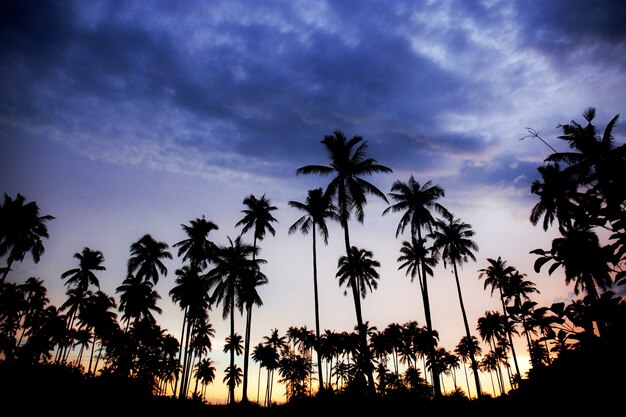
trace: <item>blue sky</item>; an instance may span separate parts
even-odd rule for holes
[[[310,248],[310,236],[288,235],[286,230],[301,215],[286,204],[290,200],[304,201],[307,189],[326,185],[326,178],[295,176],[298,166],[327,162],[320,140],[335,129],[367,139],[371,156],[394,171],[369,179],[386,193],[395,180],[433,181],[447,191],[441,203],[476,230],[477,261],[464,265],[461,278],[471,328],[486,310],[499,309],[476,272],[487,266],[486,259],[501,256],[535,282],[541,293],[535,300],[544,306],[572,295],[559,277],[534,274],[529,250],[548,246],[553,234],[532,226],[527,218],[535,201],[528,188],[549,149],[535,138],[522,139],[531,127],[558,149],[559,124],[582,120],[586,107],[597,108],[596,124],[600,128],[626,107],[626,8],[620,1],[183,1],[0,1],[0,191],[38,201],[43,214],[54,215],[42,261],[35,265],[27,259],[7,278],[21,281],[32,275],[44,279],[54,304],[60,305],[65,298],[60,273],[75,266],[72,255],[86,246],[103,252],[107,269],[101,275],[102,288],[111,295],[124,278],[130,244],[146,233],[171,245],[184,238],[181,225],[203,215],[220,226],[213,238],[220,245],[241,232],[236,228],[246,195],[266,195],[277,208],[276,236],[269,235],[260,245],[269,282],[260,292],[265,304],[253,314],[253,344],[276,327],[284,333],[290,325],[314,328]],[[364,319],[381,328],[392,322],[425,321],[416,283],[412,285],[395,263],[402,238],[395,238],[397,215],[380,216],[387,203],[371,198],[366,208],[364,225],[352,224],[353,244],[372,250],[381,264],[380,288],[363,301]],[[319,246],[322,328],[350,331],[355,323],[353,304],[334,280],[337,258],[344,252],[339,228],[333,224],[328,247]],[[440,333],[440,344],[452,350],[464,334],[452,273],[440,266],[432,283],[433,323]],[[178,336],[182,314],[168,299],[175,271],[182,264],[176,258],[168,263],[169,274],[159,282],[163,314],[158,321],[171,333]],[[212,315],[217,332],[213,358],[224,369],[227,361],[219,352],[227,331],[218,309]],[[619,122],[614,131],[617,143],[624,143],[626,128]]]

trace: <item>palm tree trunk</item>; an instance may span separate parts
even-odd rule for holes
[[[358,333],[360,337],[360,347],[361,355],[360,359],[362,363],[363,369],[366,373],[369,392],[374,395],[375,391],[375,386],[373,377],[368,343],[367,342],[367,330],[364,326],[362,316],[360,298],[360,293],[356,277],[351,277],[352,281],[352,293],[355,305],[355,310],[357,319]],[[348,262],[352,264],[351,248],[350,244],[348,223],[346,218],[344,217],[341,221],[344,231],[344,240],[346,248]]]
[[[322,359],[319,351],[320,337],[320,330],[319,307],[318,291],[317,272],[317,264],[316,241],[316,225],[313,221],[312,231],[313,241],[313,269],[314,291],[315,315],[316,338],[315,341],[315,349],[317,357],[317,362],[319,385],[318,391],[321,391],[324,387],[322,369]]]
[[[181,361],[182,359],[183,345],[185,325],[187,320],[188,308],[189,307],[185,307],[185,309],[183,317],[183,322],[181,328],[181,332],[179,353],[178,362],[180,368],[182,365]],[[179,377],[180,370],[178,368],[176,371],[175,385],[174,383],[173,393],[174,395],[175,396],[178,389],[178,385]],[[185,349],[186,351],[186,346]]]
[[[231,301],[230,324],[231,336],[231,342],[233,342],[233,345],[230,350],[230,363],[231,371],[234,372],[235,366],[235,354],[234,337],[235,333],[234,316],[234,302],[235,304],[234,295],[234,291],[230,291],[233,298]],[[228,386],[229,384],[229,403],[234,405],[235,399],[235,388],[234,379],[229,381]]]
[[[467,317],[462,296],[456,263],[457,262],[453,262],[453,267],[460,305],[462,313],[466,335],[469,343],[472,340]],[[472,365],[472,369],[474,373],[476,389],[478,398],[482,398],[482,391],[480,385],[478,370],[478,365],[475,359],[473,352],[470,351],[470,357]]]
[[[422,281],[420,281],[423,292],[422,294],[424,306],[426,323],[430,334],[433,335],[433,328],[430,307],[428,291],[428,283],[424,259],[420,259],[422,274],[421,272]],[[437,370],[432,370],[433,376],[432,378],[433,382],[434,393],[436,397],[441,396],[441,391],[440,380]],[[429,353],[431,358],[435,359],[435,346],[429,346]],[[421,228],[417,226],[418,242],[422,240],[421,233]]]
[[[247,393],[248,379],[249,352],[250,340],[251,327],[252,307],[252,303],[246,303],[247,314],[246,317],[245,343],[244,354],[244,366],[243,385],[242,402],[247,403],[248,401]]]
[[[96,336],[94,331],[94,335],[91,349],[90,356],[89,364],[87,373],[90,374],[91,374],[91,369],[93,360],[93,356],[95,348],[96,342]]]
[[[13,261],[13,260],[10,256],[7,262],[7,266],[4,269],[2,279],[0,282],[0,283],[4,283],[7,275],[11,268]]]
[[[466,384],[468,392],[468,398],[471,399],[471,390],[468,377],[467,374],[467,366],[466,368],[465,363],[463,360],[463,365],[464,373],[466,381]]]
[[[247,312],[246,317],[245,342],[244,353],[243,385],[242,394],[242,402],[247,403],[248,401],[247,393],[248,379],[249,351],[250,341],[250,334],[252,311],[252,303],[246,302],[246,308]],[[253,244],[254,250],[252,258],[253,264],[256,258],[257,242],[256,232],[255,234]]]
[[[509,343],[511,347],[511,351],[516,371],[516,375],[515,380],[519,380],[520,373],[517,359],[516,354],[513,342],[512,333],[507,327],[507,332],[509,340]],[[508,325],[509,317],[507,312],[503,294],[502,289],[498,287],[499,289],[503,312],[507,325]]]

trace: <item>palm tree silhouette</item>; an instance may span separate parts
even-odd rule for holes
[[[436,200],[446,196],[443,188],[428,181],[422,185],[411,176],[406,183],[398,180],[394,182],[389,195],[394,203],[383,211],[383,215],[392,212],[403,212],[396,231],[396,238],[409,226],[410,230],[411,240],[415,249],[420,248],[415,246],[415,242],[425,246],[425,241],[422,237],[422,230],[426,229],[431,232],[436,221],[434,217],[433,212],[445,215],[449,214],[448,210]],[[417,272],[423,301],[427,327],[432,333],[433,329],[428,291],[427,272],[427,265],[423,256],[420,260],[420,268]],[[433,387],[437,396],[441,394],[438,375],[434,375]]]
[[[487,258],[489,265],[488,267],[479,270],[479,279],[485,277],[484,288],[491,287],[491,296],[496,289],[499,291],[500,299],[502,306],[503,314],[506,320],[509,320],[505,299],[505,292],[509,286],[512,275],[516,272],[518,272],[513,266],[507,265],[507,262],[498,257],[496,261],[492,258]],[[516,374],[513,379],[517,381],[520,377],[519,367],[513,343],[512,332],[508,332],[509,343],[514,362]]]
[[[253,246],[256,251],[252,254],[254,262],[257,251],[257,241],[262,241],[268,231],[274,236],[276,232],[271,223],[278,221],[272,216],[272,211],[277,210],[277,207],[271,205],[270,201],[263,195],[259,198],[253,195],[249,195],[243,200],[243,204],[248,207],[242,211],[245,215],[241,220],[236,223],[236,227],[242,226],[242,235],[251,230],[253,231]],[[253,304],[260,305],[260,298],[255,296],[256,292],[253,288],[265,282],[258,274],[246,275],[252,281],[245,286],[249,289],[247,300],[245,301],[246,315],[245,346],[243,377],[243,385],[242,402],[248,402],[247,392],[248,380],[248,372],[252,308]]]
[[[501,372],[499,365],[499,360],[497,354],[498,346],[502,340],[506,340],[507,331],[505,318],[502,314],[496,311],[486,311],[484,316],[479,318],[477,324],[477,330],[482,340],[487,341],[491,349],[490,352],[482,359],[491,366],[490,371],[496,370],[499,374],[499,384],[501,388],[501,392],[503,392]],[[495,365],[493,362],[495,359]]]
[[[316,174],[324,176],[335,175],[328,185],[325,194],[336,200],[337,214],[344,233],[344,241],[347,258],[351,256],[351,247],[349,231],[349,220],[354,212],[358,221],[362,223],[364,219],[364,207],[367,202],[367,194],[372,194],[388,202],[383,192],[361,177],[379,173],[391,173],[391,168],[378,164],[375,159],[367,157],[368,143],[360,136],[354,136],[349,140],[341,130],[335,130],[332,135],[326,135],[321,142],[326,149],[330,160],[330,165],[307,165],[297,169],[296,174]],[[369,362],[370,356],[366,333],[364,328],[358,287],[355,283],[351,286],[360,337],[360,347],[364,361]],[[375,386],[372,371],[369,367],[366,372],[370,394],[375,392]]]
[[[440,254],[444,262],[444,268],[448,262],[451,264],[454,272],[458,295],[466,333],[466,337],[471,339],[471,335],[463,300],[458,274],[457,266],[460,266],[469,259],[476,260],[473,252],[478,250],[477,244],[471,239],[475,234],[470,225],[454,217],[451,213],[445,216],[445,220],[439,220],[436,222],[437,230],[433,231],[430,235],[434,240],[433,249]],[[482,397],[482,393],[478,373],[478,365],[473,355],[471,360],[475,378],[476,389],[478,397]]]
[[[615,146],[613,131],[619,118],[619,114],[614,116],[606,126],[601,137],[593,123],[596,113],[596,108],[590,107],[583,112],[583,117],[588,123],[584,126],[575,121],[560,126],[563,134],[557,137],[566,142],[572,151],[568,152],[557,152],[550,155],[546,158],[546,162],[566,162],[579,184],[597,190],[606,205],[600,210],[605,212],[604,220],[600,224],[607,220],[611,222],[618,219],[623,218],[623,213],[626,208],[626,182],[623,173],[626,168],[626,144]],[[587,197],[592,196],[597,193],[590,193]]]
[[[253,272],[259,272],[259,264],[265,261],[254,258],[258,248],[242,241],[239,235],[234,241],[228,236],[229,245],[219,245],[216,252],[214,261],[215,267],[206,273],[209,287],[214,289],[211,295],[211,304],[222,304],[222,315],[224,319],[230,317],[230,337],[235,338],[234,312],[237,297],[240,297],[241,281]],[[231,404],[235,401],[234,392],[235,385],[232,383],[237,380],[238,370],[235,366],[235,350],[230,350],[230,364],[228,368],[229,392],[228,400]]]
[[[455,353],[460,357],[464,364],[469,362],[471,365],[471,358],[480,356],[482,352],[480,346],[478,339],[474,336],[469,337],[463,336],[460,341],[455,348]],[[467,388],[468,390],[468,397],[471,398],[471,390],[470,385],[468,379],[466,367],[464,365],[464,370]]]
[[[60,278],[68,280],[64,283],[68,288],[67,294],[69,299],[61,306],[61,310],[69,309],[67,319],[67,327],[68,331],[72,329],[74,325],[74,320],[78,312],[83,308],[92,294],[89,290],[90,284],[99,289],[100,287],[99,280],[94,271],[102,271],[107,269],[102,265],[104,258],[102,252],[85,247],[80,253],[75,253],[73,257],[79,261],[79,266],[68,270],[63,273]],[[66,351],[60,355],[64,360],[69,351]]]
[[[86,292],[90,285],[92,285],[99,289],[100,287],[99,280],[93,271],[103,271],[107,268],[101,264],[104,262],[104,257],[101,251],[93,250],[86,246],[81,253],[75,253],[73,257],[79,261],[79,265],[77,268],[73,268],[62,273],[61,278],[67,280],[65,284],[70,288],[77,288]]]
[[[191,348],[190,350],[191,337],[196,324],[200,324],[209,316],[207,312],[210,306],[209,283],[207,277],[199,275],[198,266],[201,262],[194,262],[195,266],[186,265],[175,271],[177,277],[175,281],[177,285],[171,289],[169,295],[175,303],[179,303],[180,307],[184,310],[181,340],[184,344],[179,351],[179,357],[178,361],[182,368],[183,373],[180,380],[187,381],[186,377],[189,373]],[[179,395],[180,399],[186,397],[187,387],[181,384]],[[177,371],[174,392],[178,389],[179,376]],[[185,353],[184,361],[182,358],[183,350]],[[182,337],[186,334],[185,338]]]
[[[557,162],[536,168],[541,176],[541,180],[535,180],[531,185],[531,193],[535,194],[539,196],[539,200],[533,207],[530,214],[530,220],[533,225],[537,225],[543,216],[542,228],[545,232],[556,219],[560,232],[571,229],[574,222],[582,219],[583,213],[582,206],[583,202],[578,194],[577,190],[578,186],[573,180],[571,172],[562,170]]]
[[[161,298],[157,291],[153,288],[154,284],[150,281],[144,281],[130,274],[115,291],[120,294],[119,310],[123,313],[121,317],[122,322],[126,322],[126,331],[128,331],[132,322],[137,323],[141,321],[146,321],[154,324],[156,321],[152,312],[161,313],[162,309],[156,305]]]
[[[45,250],[42,240],[49,238],[46,222],[56,218],[50,215],[40,215],[38,203],[34,202],[25,203],[25,197],[18,193],[14,200],[4,192],[4,199],[0,209],[0,258],[8,254],[6,267],[2,268],[2,277],[0,282],[4,282],[8,273],[11,269],[12,264],[16,261],[22,262],[26,254],[30,253],[34,262],[38,263]]]
[[[168,271],[166,267],[163,263],[162,259],[172,259],[172,255],[168,250],[169,246],[167,243],[157,241],[149,234],[145,234],[142,238],[131,244],[130,250],[131,254],[128,263],[128,275],[134,275],[137,280],[151,281],[155,286],[158,282],[160,275],[166,276]]]
[[[278,329],[272,329],[270,336],[264,336],[264,346],[265,346],[272,350],[270,354],[268,350],[269,357],[265,364],[268,371],[268,376],[265,400],[264,404],[267,406],[271,404],[273,384],[273,376],[275,371],[279,366],[280,352],[287,348],[287,344],[284,336],[279,335]]]
[[[214,382],[216,374],[216,369],[213,361],[209,358],[204,358],[198,363],[196,367],[196,371],[195,375],[197,380],[199,380],[203,387],[202,394],[202,398],[205,399],[206,397],[206,389],[208,385]]]
[[[306,235],[310,230],[312,233],[314,295],[316,343],[315,347],[317,355],[319,386],[318,390],[322,390],[324,386],[322,368],[322,361],[319,350],[320,328],[317,271],[316,232],[318,229],[325,243],[328,244],[328,228],[326,222],[326,218],[336,218],[335,208],[331,200],[328,195],[324,194],[322,188],[316,188],[308,191],[307,199],[304,203],[296,201],[289,201],[289,206],[297,209],[305,213],[305,214],[293,223],[288,230],[288,234],[292,234],[299,230]]]
[[[519,270],[515,270],[510,273],[502,291],[502,295],[508,305],[509,301],[513,301],[513,308],[521,313],[523,304],[530,301],[529,294],[536,293],[540,293],[540,291],[536,288],[534,283],[525,279],[526,274],[522,274]],[[521,314],[522,325],[525,330],[528,326],[526,320],[526,315]],[[513,349],[512,339],[510,341],[512,350]],[[519,370],[517,370],[518,374],[519,377]]]
[[[214,223],[207,220],[203,217],[190,221],[190,225],[181,225],[187,237],[187,238],[175,243],[173,246],[178,248],[178,256],[184,261],[189,261],[191,266],[196,268],[200,271],[207,267],[216,249],[216,245],[208,239],[209,233],[214,230],[218,230],[218,226]]]

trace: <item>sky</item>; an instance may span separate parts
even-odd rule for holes
[[[396,180],[432,181],[446,190],[440,202],[475,231],[476,259],[463,265],[459,275],[471,330],[486,311],[500,310],[499,300],[483,287],[478,270],[488,266],[487,259],[501,257],[532,280],[540,292],[532,298],[542,307],[574,297],[560,274],[534,273],[532,249],[548,248],[556,232],[532,225],[527,217],[537,200],[529,188],[550,149],[538,138],[528,137],[531,130],[556,149],[561,149],[559,124],[583,120],[585,108],[596,107],[595,125],[602,131],[611,118],[626,111],[626,5],[619,1],[250,1],[0,1],[0,192],[38,202],[42,215],[53,215],[41,262],[35,264],[28,256],[6,278],[21,283],[31,276],[43,279],[53,305],[60,306],[66,298],[61,273],[78,265],[72,255],[86,247],[103,252],[106,270],[99,274],[102,290],[112,295],[125,277],[130,245],[147,233],[171,246],[185,237],[181,225],[203,216],[219,225],[212,240],[220,245],[239,235],[244,197],[265,195],[275,207],[275,231],[258,244],[269,284],[258,288],[264,304],[253,312],[252,347],[275,328],[283,335],[290,326],[314,328],[311,235],[288,234],[288,228],[302,215],[287,202],[305,200],[308,189],[327,186],[328,178],[295,175],[301,165],[329,164],[321,140],[336,130],[365,138],[368,155],[394,171],[367,178],[386,194]],[[352,244],[372,251],[381,265],[378,289],[363,300],[363,319],[378,328],[414,320],[426,325],[418,285],[398,269],[399,248],[408,235],[394,236],[400,214],[381,214],[389,205],[380,198],[369,197],[363,223],[350,223]],[[351,332],[356,324],[352,298],[344,295],[335,278],[338,257],[345,253],[340,227],[331,223],[329,245],[318,244],[321,328]],[[451,351],[465,334],[452,271],[440,264],[429,282],[433,324],[440,337],[439,344]],[[158,283],[162,313],[156,321],[173,336],[179,336],[183,313],[168,297],[177,269],[183,265],[172,247],[173,259],[165,262],[169,272]],[[229,361],[221,351],[229,327],[217,307],[210,315],[217,334],[211,354],[219,375],[207,392],[216,401],[226,398],[221,376]],[[249,397],[255,399],[257,368],[251,361]],[[624,143],[626,132],[621,118],[614,130],[616,143]],[[516,349],[522,367],[528,367],[523,340]],[[237,333],[244,334],[244,318],[236,317]],[[483,385],[488,391],[492,385],[485,374]]]

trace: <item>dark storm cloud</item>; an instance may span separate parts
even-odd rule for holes
[[[110,146],[120,151],[143,140],[162,148],[155,153],[164,157],[191,154],[206,163],[277,178],[301,165],[323,162],[322,137],[339,128],[348,136],[359,135],[367,139],[378,160],[393,168],[431,167],[448,158],[475,160],[494,145],[478,128],[461,132],[458,126],[441,126],[442,116],[458,113],[480,114],[474,109],[499,109],[512,99],[497,89],[502,85],[510,89],[508,80],[497,74],[485,75],[499,56],[489,48],[478,49],[472,31],[497,26],[503,20],[503,6],[488,7],[482,2],[427,3],[423,2],[322,2],[303,6],[293,2],[226,3],[164,2],[75,2],[18,1],[2,3],[0,85],[4,95],[0,116],[18,125],[53,126],[58,131],[73,132],[88,142],[94,133],[110,139]],[[533,1],[534,9],[518,5],[520,19],[525,25],[524,35],[538,48],[548,48],[550,38],[541,37],[543,26],[573,41],[584,36],[604,37],[618,45],[622,38],[619,30],[602,32],[596,18],[586,24],[585,35],[573,32],[568,21],[552,23],[550,10]],[[414,40],[435,51],[415,50]],[[444,53],[450,61],[428,55]],[[510,71],[514,77],[523,67]],[[457,23],[472,22],[469,28]]]
[[[613,64],[617,62],[626,63],[626,6],[623,1],[604,0],[592,1],[579,0],[523,1],[516,2],[519,18],[524,28],[523,36],[529,46],[546,50],[549,54],[558,56],[568,61],[580,59],[580,52],[590,52],[595,59]]]

